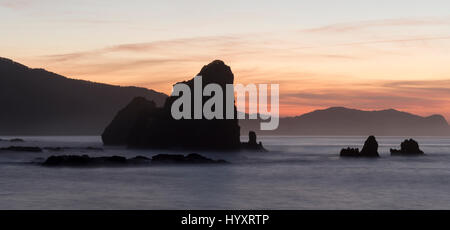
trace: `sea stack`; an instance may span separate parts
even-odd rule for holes
[[[196,150],[200,149],[211,150],[236,150],[245,149],[262,150],[262,144],[256,142],[256,133],[251,133],[250,138],[250,143],[240,143],[240,128],[235,104],[230,108],[224,106],[223,111],[223,117],[228,119],[206,119],[203,113],[201,119],[186,119],[182,118],[177,120],[172,117],[171,110],[172,106],[182,95],[176,96],[172,94],[166,101],[162,108],[158,108],[148,101],[143,98],[133,100],[133,102],[119,113],[105,130],[102,136],[105,145],[126,145],[133,148],[189,149]],[[227,95],[226,85],[233,85],[234,81],[234,76],[230,67],[226,65],[223,61],[216,60],[202,68],[196,76],[201,76],[201,82],[202,90],[209,84],[215,84],[222,88],[223,96],[223,106],[226,105]],[[192,92],[195,92],[194,86],[197,79],[193,77],[191,80],[177,83],[181,83],[188,86]],[[195,118],[194,107],[195,102],[193,93],[191,93],[191,118]],[[203,105],[213,96],[208,96],[202,95],[202,103]],[[233,110],[234,117],[231,118],[227,117],[227,110]],[[231,98],[234,98],[234,91],[233,94]]]
[[[258,143],[257,140],[257,136],[255,132],[254,131],[250,131],[249,134],[249,141],[246,143],[242,143],[242,149],[245,150],[251,150],[256,151],[265,152],[267,151],[263,146],[261,142]]]
[[[371,136],[366,140],[362,150],[360,152],[358,148],[350,148],[342,149],[340,153],[341,158],[342,157],[379,157],[378,148],[378,141],[377,143],[375,136]]]
[[[408,139],[410,140],[405,140],[405,141],[401,143],[401,149],[399,150],[395,149],[391,149],[390,151],[392,156],[409,156],[420,155],[424,155],[424,153],[420,148],[418,142],[412,139]]]

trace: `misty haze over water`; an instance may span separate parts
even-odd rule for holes
[[[203,155],[215,159],[225,159],[232,164],[199,166],[162,166],[107,168],[48,168],[28,163],[41,161],[50,155],[67,154],[98,156],[106,156],[119,155],[129,157],[140,155],[149,157],[161,153],[187,154],[191,152],[183,152],[148,150],[132,150],[121,147],[105,147],[104,151],[93,149],[88,151],[85,147],[103,147],[99,136],[80,136],[78,137],[22,137],[26,142],[13,145],[48,147],[73,147],[60,152],[45,151],[41,153],[14,152],[2,151],[0,155],[0,209],[445,209],[450,207],[450,168],[450,142],[449,138],[433,137],[415,137],[427,155],[418,157],[391,157],[388,153],[390,148],[398,148],[400,143],[405,137],[378,137],[381,159],[343,159],[339,157],[339,149],[349,146],[361,148],[366,137],[259,137],[269,152],[260,153],[248,152],[223,153],[217,152],[199,152]],[[0,147],[11,146],[10,142],[0,142]]]

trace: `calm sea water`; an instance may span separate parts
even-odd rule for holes
[[[22,137],[27,142],[23,143],[0,142],[0,146],[4,147],[9,145],[75,147],[81,148],[57,152],[30,153],[16,152],[0,152],[0,209],[450,209],[450,138],[422,137],[415,137],[427,155],[419,157],[389,157],[389,148],[398,147],[403,138],[397,137],[379,137],[381,159],[342,159],[338,157],[340,149],[347,146],[361,147],[366,137],[260,137],[269,152],[265,153],[236,152],[232,153],[204,152],[200,154],[216,159],[224,159],[233,163],[226,165],[194,166],[162,166],[115,168],[47,168],[28,163],[56,154],[87,154],[93,156],[101,156],[120,155],[130,157],[141,155],[150,157],[159,153],[190,153],[143,150],[131,150],[119,147],[106,147],[104,151],[81,150],[85,147],[103,147],[99,137]]]

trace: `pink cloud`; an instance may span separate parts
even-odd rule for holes
[[[323,26],[309,29],[301,30],[301,32],[320,33],[334,33],[351,32],[358,31],[370,28],[389,27],[396,27],[415,26],[413,27],[422,26],[447,25],[450,25],[450,18],[441,18],[439,19],[394,19],[376,20],[356,22],[346,23],[340,23]]]
[[[7,0],[0,2],[0,6],[7,8],[14,9],[21,9],[25,8],[29,6],[33,3],[33,0]]]

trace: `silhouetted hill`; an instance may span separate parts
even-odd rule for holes
[[[423,117],[404,112],[398,111],[393,109],[377,111],[365,111],[340,107],[334,107],[323,110],[317,110],[300,116],[294,117],[281,118],[279,128],[274,131],[259,131],[259,121],[255,120],[240,120],[241,134],[244,134],[250,130],[258,130],[258,134],[267,135],[361,135],[398,136],[441,136],[450,135],[450,129],[448,124],[444,117],[440,115],[435,115],[427,117]]]
[[[167,98],[165,94],[143,88],[133,87],[123,87],[97,83],[87,81],[70,79],[43,69],[32,69],[8,59],[0,58],[0,135],[100,135],[117,112],[124,107],[134,98],[140,96],[154,101],[158,106],[162,106]]]

